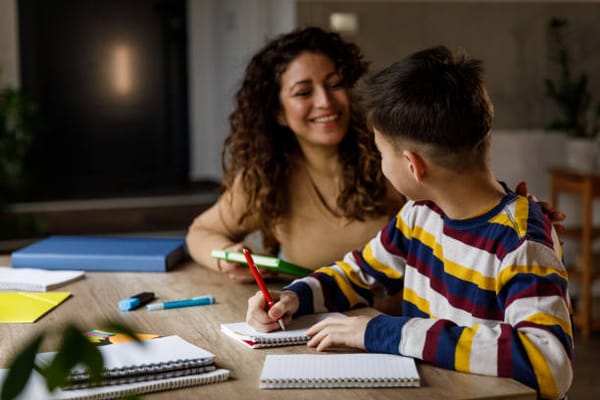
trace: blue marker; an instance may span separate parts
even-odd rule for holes
[[[118,306],[121,311],[130,311],[140,307],[154,299],[154,293],[150,292],[143,292],[131,297],[119,301]]]
[[[174,301],[170,301],[159,303],[150,304],[146,306],[146,309],[150,311],[175,308],[195,306],[215,304],[215,297],[211,295],[196,297],[189,299]]]

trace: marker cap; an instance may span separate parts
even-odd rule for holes
[[[159,310],[165,309],[164,308],[164,304],[162,303],[152,303],[154,304],[150,304],[146,305],[146,309],[150,311]]]
[[[130,311],[140,307],[154,299],[154,293],[150,292],[143,292],[133,296],[119,301],[118,306],[121,311]]]

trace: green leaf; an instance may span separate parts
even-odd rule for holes
[[[117,321],[107,321],[105,325],[106,330],[119,333],[124,334],[129,337],[134,341],[138,343],[143,346],[145,342],[139,338],[136,333],[132,328],[125,324],[121,322]]]
[[[5,380],[6,384],[2,388],[0,395],[0,400],[11,400],[17,397],[24,389],[34,369],[38,370],[45,380],[49,391],[68,385],[71,372],[76,365],[82,366],[86,371],[92,383],[100,383],[103,377],[104,365],[101,353],[95,345],[91,343],[77,326],[69,323],[62,331],[63,340],[56,354],[48,364],[43,366],[35,366],[35,358],[44,337],[43,333],[35,338],[19,352],[9,367]],[[145,343],[137,337],[135,331],[125,324],[117,321],[109,321],[103,325],[116,332],[123,333],[142,345]],[[136,399],[138,396],[129,396],[128,399]]]
[[[44,336],[41,334],[33,339],[15,358],[10,365],[8,372],[5,378],[5,382],[0,393],[0,400],[8,400],[16,398],[24,389],[30,377],[35,365],[35,358]]]
[[[69,382],[69,378],[71,371],[76,365],[80,364],[85,367],[93,382],[98,382],[102,379],[103,365],[102,357],[98,349],[91,343],[87,339],[75,325],[70,324],[65,329],[61,346],[50,364],[42,369],[42,373],[46,379],[48,389],[52,391],[58,387],[66,386]]]

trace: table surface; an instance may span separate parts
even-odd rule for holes
[[[59,342],[57,331],[68,322],[74,322],[84,330],[101,328],[104,321],[117,319],[131,325],[136,332],[176,335],[215,354],[218,366],[231,370],[232,378],[226,382],[145,395],[144,398],[159,399],[229,399],[241,396],[254,399],[272,399],[286,397],[297,399],[397,399],[536,399],[535,391],[512,379],[467,374],[441,369],[422,362],[417,363],[421,379],[421,388],[346,389],[260,390],[257,386],[266,354],[315,353],[316,351],[301,345],[266,349],[250,349],[220,333],[220,323],[244,321],[248,298],[257,291],[257,286],[234,283],[220,273],[205,269],[191,262],[184,262],[168,273],[140,273],[86,272],[86,278],[54,290],[71,292],[72,296],[34,324],[0,324],[0,368],[6,368],[10,359],[30,337],[43,331],[47,332],[47,338],[43,344],[42,351],[55,351]],[[215,295],[217,301],[215,305],[174,309],[149,312],[142,308],[131,312],[120,312],[117,307],[117,301],[143,291],[153,291],[161,301],[174,300],[209,294]],[[375,315],[378,311],[368,308],[352,310],[349,314]],[[0,266],[10,265],[9,256],[0,256]],[[273,288],[281,287],[281,281],[268,284]],[[336,349],[335,352],[350,352],[350,349]]]

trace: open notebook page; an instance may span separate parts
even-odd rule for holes
[[[245,322],[241,322],[221,324],[221,331],[225,334],[235,339],[252,348],[273,347],[300,344],[304,344],[308,342],[309,338],[303,334],[311,326],[320,321],[328,317],[345,317],[344,314],[334,312],[332,313],[322,313],[305,315],[293,320],[286,326],[286,331],[275,331],[267,333],[257,331]]]

